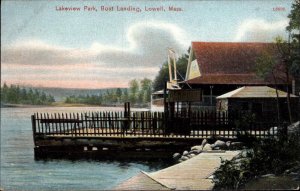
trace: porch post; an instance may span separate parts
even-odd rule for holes
[[[168,116],[169,118],[168,114],[168,110],[167,95],[167,81],[165,81],[164,86],[164,123],[165,133],[166,133],[168,126]]]
[[[210,86],[210,106],[213,106],[212,96],[212,92],[213,86]]]

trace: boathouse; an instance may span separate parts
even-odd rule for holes
[[[276,98],[277,100],[276,90],[267,86],[245,86],[216,97],[217,101],[217,105],[216,106],[218,111],[237,112],[235,111],[249,112],[255,115],[256,118],[260,118],[260,120],[267,119],[272,119],[276,118],[277,108],[277,103]],[[287,103],[287,93],[280,90],[278,90],[278,101],[280,110],[280,114],[284,120],[288,120]],[[295,118],[299,109],[298,106],[299,97],[292,94],[290,95],[292,114],[296,115],[293,117]]]
[[[254,43],[231,42],[192,42],[191,47],[185,80],[185,81],[181,83],[183,89],[191,87],[194,89],[201,89],[203,94],[203,100],[201,104],[201,107],[214,110],[216,105],[216,97],[244,86],[267,86],[274,87],[276,84],[271,76],[268,76],[264,79],[260,78],[256,73],[256,60],[261,56],[263,52],[267,52],[270,54],[277,54],[276,44],[272,43],[260,43],[252,42]],[[277,87],[283,90],[286,85],[285,78],[284,79],[285,74],[280,70],[276,72],[277,83]],[[297,84],[291,78],[289,84],[295,93],[295,87],[292,88],[292,84]]]

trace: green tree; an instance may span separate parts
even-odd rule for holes
[[[17,87],[14,85],[10,85],[10,88],[8,90],[7,97],[7,101],[10,103],[18,103]]]
[[[7,103],[12,104],[35,104],[42,105],[49,104],[55,101],[53,96],[51,96],[49,95],[51,99],[47,99],[47,95],[43,92],[41,92],[37,90],[29,89],[29,91],[28,92],[25,88],[21,88],[17,85],[15,85],[11,84],[9,88],[6,84],[5,82],[2,88],[1,86],[1,103],[3,104]]]
[[[257,75],[264,79],[271,75],[275,83],[276,97],[277,115],[277,120],[279,124],[281,122],[280,111],[279,98],[278,91],[277,78],[275,74],[275,71],[277,63],[275,56],[267,52],[263,52],[261,56],[257,58],[256,63],[256,71]]]
[[[9,89],[9,88],[5,82],[2,88],[1,86],[1,102],[5,103],[6,101],[7,103],[7,96]]]
[[[122,96],[122,102],[128,102],[129,100],[129,96],[128,89],[125,89]]]
[[[34,94],[32,88],[30,88],[28,92],[28,102],[29,104],[33,104],[33,101],[31,100],[34,100]]]
[[[43,91],[41,94],[41,100],[43,103],[47,102],[47,97],[45,93]]]
[[[300,28],[300,21],[299,23],[300,17],[300,0],[295,0],[293,4],[292,3],[292,8],[290,14],[288,16],[289,20],[289,24],[286,28],[287,31],[291,32],[293,38],[299,43],[300,36],[299,32]]]
[[[120,102],[122,98],[122,90],[119,88],[117,88],[116,93],[117,102]]]
[[[289,20],[289,24],[286,28],[286,30],[290,33],[291,37],[291,42],[290,46],[291,50],[291,71],[293,75],[299,78],[300,78],[300,21],[300,0],[295,0],[295,2],[293,3],[291,11],[289,15],[288,16]]]
[[[152,89],[152,81],[150,79],[144,78],[144,79],[140,81],[141,87],[141,91],[140,91],[142,95],[141,98],[142,96],[142,102],[150,102]]]
[[[289,36],[288,40],[285,40],[281,37],[276,37],[276,44],[280,59],[280,60],[281,61],[277,63],[283,65],[283,71],[285,74],[285,79],[287,86],[286,85],[287,97],[287,101],[288,111],[290,123],[294,122],[293,121],[291,108],[290,95],[290,83],[291,75],[292,75],[297,78],[295,79],[299,81],[300,73],[300,38],[299,22],[300,18],[299,14],[300,6],[300,2],[299,0],[295,0],[295,2],[293,3],[291,12],[288,17],[290,19],[289,24],[286,29],[289,35]]]
[[[135,104],[137,102],[139,89],[140,88],[139,85],[138,81],[135,79],[134,79],[130,81],[129,84],[129,91],[130,91],[129,95],[129,99],[132,104]]]
[[[28,102],[28,97],[27,92],[25,88],[22,88],[21,91],[21,95],[20,95],[22,98],[22,103],[25,104],[26,104],[27,100]]]
[[[153,89],[154,91],[158,91],[165,88],[164,87],[165,82],[169,80],[168,74],[169,76],[168,67],[168,63],[166,62],[165,61],[159,71],[158,75],[155,78],[153,84]]]

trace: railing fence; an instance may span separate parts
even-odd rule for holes
[[[175,113],[171,115],[166,115],[162,112],[152,112],[148,111],[138,112],[131,112],[128,105],[128,109],[123,112],[98,112],[76,113],[56,113],[52,114],[44,113],[37,113],[32,116],[32,125],[34,136],[69,136],[73,137],[88,136],[102,136],[107,137],[118,136],[123,137],[127,136],[138,137],[189,137],[204,138],[217,136],[218,137],[233,138],[239,135],[247,134],[257,137],[276,137],[279,130],[275,121],[266,119],[266,121],[255,121],[244,123],[242,115],[230,115],[226,112],[209,111],[181,112]]]

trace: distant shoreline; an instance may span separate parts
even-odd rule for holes
[[[116,107],[118,106],[110,105],[97,105],[81,104],[75,104],[59,103],[52,103],[54,104],[44,105],[33,105],[27,104],[29,105],[25,104],[5,104],[1,105],[1,108],[26,108],[43,107]]]
[[[33,105],[19,104],[1,104],[1,108],[26,108],[41,107],[45,107],[50,105]]]
[[[42,107],[123,107],[123,104],[119,104],[103,105],[94,105],[88,104],[72,103],[57,102],[47,105],[39,105],[21,104],[1,104],[1,108],[33,108],[37,107],[41,108]],[[138,108],[144,108],[146,107],[133,106],[131,107]]]

